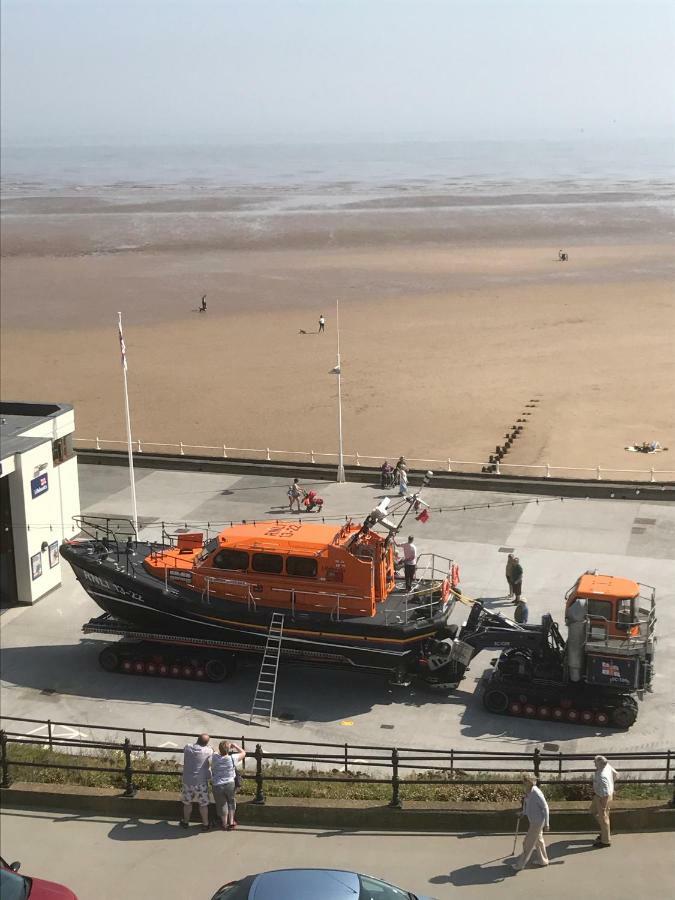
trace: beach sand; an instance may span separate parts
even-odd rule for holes
[[[234,233],[228,220],[192,215],[192,227],[166,229],[153,219],[139,247],[139,225],[133,214],[103,215],[80,200],[86,215],[12,216],[4,224],[2,279],[2,399],[71,402],[76,408],[77,437],[124,440],[123,394],[116,326],[118,309],[124,312],[133,434],[144,442],[334,452],[337,444],[336,389],[335,299],[340,297],[340,312],[345,450],[378,458],[485,462],[508,428],[527,411],[525,428],[504,461],[508,464],[675,470],[675,313],[672,241],[658,215],[630,224],[603,208],[593,224],[558,220],[533,229],[524,210],[464,213],[459,225],[451,210],[398,210],[381,220],[376,212],[337,216],[297,214],[258,233],[248,224]],[[655,439],[672,450],[652,456],[625,453],[627,443]],[[315,334],[320,313],[327,317],[326,334]],[[208,313],[196,312],[201,294],[207,293]],[[556,259],[560,246],[570,253],[567,264]]]

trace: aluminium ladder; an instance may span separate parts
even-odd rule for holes
[[[262,718],[267,717],[267,725],[270,726],[273,713],[284,620],[284,614],[274,612],[271,619],[265,648],[255,694],[249,720],[251,725],[254,717]]]

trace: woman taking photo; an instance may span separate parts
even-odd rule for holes
[[[242,762],[246,755],[245,751],[233,742],[222,740],[219,745],[219,752],[212,755],[211,760],[211,768],[213,792],[217,813],[220,819],[222,830],[233,830],[237,824],[235,820],[236,801],[235,797],[239,779],[235,764]]]

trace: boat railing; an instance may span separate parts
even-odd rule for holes
[[[127,551],[130,542],[137,540],[137,535],[131,520],[123,517],[112,517],[81,515],[73,516],[73,521],[80,532],[97,542],[103,543],[110,549],[115,551],[118,563],[121,555],[120,543],[123,542]]]
[[[246,594],[245,598],[248,611],[257,612],[257,605],[252,593],[250,585],[248,582],[242,580],[212,576],[204,576],[205,586],[202,591],[202,600],[209,604],[210,602],[212,585],[217,584],[226,585],[232,587],[242,587],[246,589]]]
[[[341,602],[345,600],[355,601],[362,598],[343,593],[335,593],[316,590],[300,590],[288,588],[271,588],[273,592],[285,593],[290,595],[291,611],[292,617],[295,617],[298,596],[303,595],[310,597],[316,597],[327,598],[335,600],[335,604],[330,608],[329,612],[330,620],[340,622],[341,613],[348,612],[351,615],[355,614],[370,615],[370,607],[365,607],[355,610],[352,604],[348,610],[344,610],[341,606]],[[315,604],[319,612],[326,612],[325,604]],[[309,604],[303,603],[303,609],[309,608]]]

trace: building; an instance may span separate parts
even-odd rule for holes
[[[31,604],[61,584],[61,568],[59,546],[64,539],[72,537],[79,531],[72,518],[80,513],[77,461],[73,449],[74,413],[72,405],[62,404],[1,402],[0,407],[0,598],[5,606],[16,603]]]

